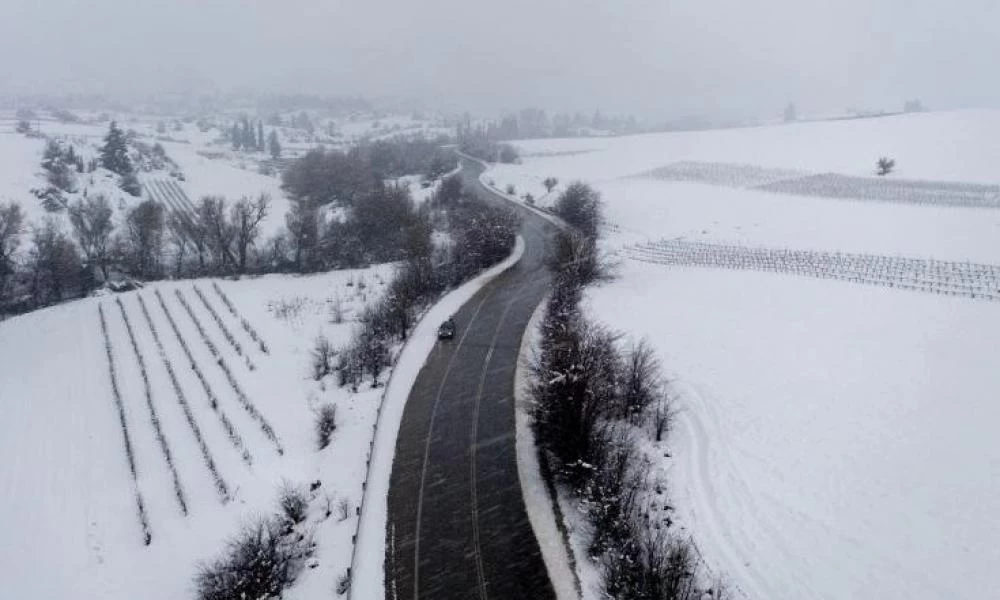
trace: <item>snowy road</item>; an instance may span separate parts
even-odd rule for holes
[[[520,263],[485,287],[456,314],[457,336],[451,341],[439,343],[424,366],[409,397],[400,430],[391,480],[387,537],[386,577],[388,598],[554,598],[554,594],[524,507],[516,463],[513,385],[520,344],[525,327],[550,284],[544,262],[547,246],[555,227],[533,213],[524,210],[521,234],[527,247]],[[462,173],[467,187],[479,190],[488,200],[507,203],[486,191],[477,178],[483,167],[464,160]]]

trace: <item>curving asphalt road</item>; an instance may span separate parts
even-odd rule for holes
[[[439,343],[426,362],[408,398],[397,442],[388,500],[386,564],[386,600],[555,599],[524,505],[516,464],[515,439],[514,375],[521,339],[533,311],[549,289],[550,277],[544,261],[556,226],[528,210],[518,206],[523,218],[521,232],[526,249],[519,263],[485,287],[456,313],[456,339]],[[462,175],[466,188],[474,190],[486,201],[510,206],[509,202],[489,191],[477,180],[484,167],[462,158]]]

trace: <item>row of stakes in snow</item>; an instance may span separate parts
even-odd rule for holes
[[[906,257],[750,247],[675,240],[670,240],[628,247],[625,252],[632,258],[640,261],[672,265],[775,272],[846,281],[910,290],[996,301],[1000,299],[1000,266],[980,263],[944,261]]]
[[[272,427],[253,404],[236,379],[224,358],[209,337],[197,316],[179,288],[175,290],[175,295],[189,316],[199,333],[202,339],[212,354],[243,407],[252,418],[258,422],[264,434],[275,445],[279,456],[284,454],[283,448]]]
[[[255,369],[254,365],[249,361],[249,357],[244,354],[242,347],[228,328],[221,317],[216,311],[202,291],[196,285],[192,285],[193,290],[216,324],[226,340],[239,356],[243,357],[246,361],[248,367],[251,371]]]
[[[175,336],[204,391],[212,409],[218,417],[227,436],[234,448],[240,453],[243,460],[248,466],[252,465],[252,456],[246,448],[242,439],[233,424],[220,406],[218,398],[212,389],[203,372],[197,363],[187,343],[177,325],[159,290],[155,290],[154,292]]]
[[[121,299],[117,298],[116,300],[132,346],[134,355],[138,365],[144,389],[144,395],[152,426],[156,437],[172,478],[175,495],[182,513],[187,516],[188,510],[185,493],[175,466],[172,453],[167,439],[162,429],[160,419],[153,400],[151,388],[144,358],[138,344],[130,321]]]
[[[269,350],[267,345],[262,338],[252,326],[248,320],[241,315],[217,282],[212,281],[212,285],[214,290],[233,317],[239,320],[244,330],[258,346],[263,353],[269,354]]]
[[[225,504],[229,499],[229,493],[227,485],[219,472],[217,467],[192,411],[161,341],[154,322],[142,297],[137,295],[141,309],[169,378],[177,400],[199,447],[204,462],[212,477],[221,499]]]
[[[113,398],[120,423],[127,460],[133,483],[133,491],[136,503],[138,516],[143,536],[144,544],[149,545],[152,540],[152,536],[144,501],[138,483],[138,473],[131,439],[128,428],[123,401],[119,389],[113,349],[108,331],[107,322],[103,309],[103,305],[98,305],[102,333],[104,338],[105,347],[108,363]]]

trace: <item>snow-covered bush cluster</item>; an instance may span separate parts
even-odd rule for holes
[[[259,519],[245,526],[229,543],[223,556],[211,562],[203,564],[195,578],[198,600],[237,600],[277,598],[294,582],[315,550],[315,544],[311,536],[301,525],[309,506],[306,498],[300,491],[290,492],[284,489],[280,496],[282,514]],[[287,511],[291,508],[300,519],[290,519]]]

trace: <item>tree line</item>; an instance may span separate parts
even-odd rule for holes
[[[669,432],[673,409],[666,393],[661,364],[652,349],[644,342],[624,343],[621,336],[589,318],[579,306],[585,286],[609,276],[609,268],[597,252],[602,210],[599,194],[584,183],[572,183],[560,196],[553,209],[574,229],[558,234],[550,267],[555,281],[540,327],[540,341],[532,363],[531,412],[543,471],[552,483],[560,482],[574,494],[594,528],[588,551],[602,569],[604,592],[609,598],[636,600],[692,600],[725,595],[719,588],[704,588],[694,546],[671,531],[664,501],[650,498],[650,464],[638,441],[642,435],[660,443]]]
[[[405,341],[415,323],[418,312],[447,289],[460,284],[481,271],[503,260],[513,249],[520,224],[518,216],[511,210],[494,207],[483,202],[463,187],[457,175],[444,180],[440,188],[416,214],[421,225],[403,244],[404,256],[383,297],[365,309],[351,342],[344,349],[336,350],[326,338],[318,338],[313,353],[312,371],[317,380],[334,373],[340,386],[349,386],[356,391],[363,381],[370,380],[372,386],[380,385],[379,377],[390,364],[392,346],[398,342]],[[452,241],[452,247],[440,247],[431,242],[431,233],[434,229],[445,233]]]
[[[49,217],[29,229],[22,208],[14,203],[0,204],[0,313],[19,313],[88,294],[102,282],[132,278],[143,280],[276,272],[307,272],[407,260],[430,249],[431,213],[429,206],[417,210],[406,186],[388,180],[412,168],[434,177],[455,167],[456,159],[428,141],[399,140],[372,143],[344,152],[316,149],[294,163],[284,174],[282,187],[291,199],[284,226],[265,240],[261,225],[271,212],[271,199],[265,195],[231,201],[222,196],[203,196],[192,211],[170,211],[150,198],[130,206],[118,219],[109,199],[98,193],[64,205],[69,227],[59,218]],[[110,132],[101,163],[125,172],[133,165],[127,153],[119,151],[126,138]]]
[[[637,133],[644,130],[634,116],[628,115],[623,116],[607,115],[597,109],[592,115],[560,113],[549,114],[544,110],[530,107],[505,114],[501,118],[487,121],[475,129],[482,131],[488,138],[496,141],[554,137],[570,137],[584,135],[592,135],[594,131],[619,135]],[[460,131],[471,129],[471,117],[467,116],[458,126]]]
[[[457,137],[459,150],[464,153],[488,162],[514,163],[518,161],[519,156],[515,147],[509,144],[499,142],[496,130],[489,125],[476,126],[465,124],[458,127]]]
[[[277,131],[273,128],[265,138],[263,120],[258,120],[255,127],[251,122],[249,118],[245,116],[238,121],[234,121],[229,133],[229,137],[234,150],[240,150],[250,152],[268,152],[274,160],[281,156],[282,148]]]

